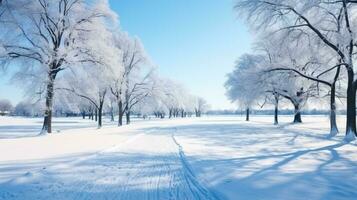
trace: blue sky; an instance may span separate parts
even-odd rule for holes
[[[203,97],[211,104],[213,108],[221,109],[234,107],[227,99],[223,85],[226,79],[225,75],[233,69],[234,61],[242,54],[250,51],[251,37],[245,25],[240,21],[233,9],[234,0],[110,0],[111,7],[119,14],[121,28],[133,35],[140,37],[153,63],[159,67],[159,73],[163,76],[171,78],[180,82],[186,86],[192,93]],[[2,76],[0,82],[0,98],[7,98],[17,103],[22,97],[21,90],[14,86],[7,84],[8,76]]]
[[[154,63],[159,66],[159,70],[162,75],[178,80],[186,86],[193,93],[204,97],[215,108],[232,108],[232,106],[225,96],[225,90],[223,86],[226,78],[225,75],[233,69],[234,62],[239,55],[250,51],[251,38],[246,26],[238,19],[237,14],[233,11],[234,0],[111,0],[112,8],[119,13],[121,27],[133,35],[139,36],[144,44]]]

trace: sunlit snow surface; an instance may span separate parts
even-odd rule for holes
[[[87,119],[73,118],[63,118],[55,119],[55,133],[47,136],[35,137],[41,127],[41,119],[35,119],[0,117],[0,199],[147,199],[227,199],[238,200],[285,199],[334,200],[355,199],[357,195],[357,142],[343,143],[343,129],[344,121],[341,116],[339,123],[341,133],[337,137],[328,139],[328,118],[324,116],[303,116],[304,123],[299,125],[288,124],[292,117],[287,116],[281,117],[281,126],[272,125],[272,116],[251,116],[252,122],[245,122],[242,117],[212,117],[165,120],[134,121],[131,125],[118,128],[106,119],[105,125],[101,130],[96,129],[95,123]]]

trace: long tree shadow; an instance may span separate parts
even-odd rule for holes
[[[189,139],[189,143],[195,141],[203,144],[202,148],[217,147],[229,147],[238,152],[242,150],[252,155],[245,156],[239,155],[224,155],[220,158],[209,154],[203,154],[199,157],[192,156],[188,153],[189,161],[198,174],[214,187],[227,192],[236,191],[237,197],[228,196],[233,199],[295,199],[319,199],[323,200],[350,199],[357,195],[356,187],[357,179],[356,175],[357,165],[355,161],[339,155],[338,150],[347,145],[355,147],[357,145],[341,143],[339,139],[328,139],[322,133],[317,134],[309,130],[296,130],[287,126],[282,128],[263,124],[258,125],[248,123],[228,124],[205,124],[181,125],[163,128],[157,127],[152,128],[152,134],[171,134],[173,131],[179,142]],[[307,148],[303,146],[299,147],[295,142],[300,137],[316,144],[316,148],[311,147]],[[248,147],[252,148],[256,147],[258,151],[252,152],[246,151]],[[182,145],[185,151],[185,144]],[[272,149],[265,149],[271,147]]]

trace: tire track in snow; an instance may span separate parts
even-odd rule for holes
[[[124,142],[104,150],[85,157],[62,164],[49,166],[44,170],[38,172],[44,177],[44,182],[40,183],[43,189],[31,186],[33,190],[32,199],[46,199],[41,190],[45,190],[46,195],[56,199],[101,199],[150,200],[174,200],[178,199],[213,200],[217,199],[209,190],[200,183],[193,172],[186,158],[182,147],[177,141],[174,136],[174,132],[166,134],[155,134],[156,129],[152,131],[135,135]],[[60,185],[60,188],[51,190],[49,186]],[[46,180],[48,177],[50,181]]]
[[[174,131],[171,136],[173,141],[177,145],[179,158],[181,162],[182,167],[186,183],[187,183],[192,193],[195,194],[195,199],[201,199],[206,200],[204,199],[211,200],[218,200],[218,198],[207,188],[198,180],[193,171],[187,160],[183,150],[183,148],[178,142],[175,137],[174,133],[177,133],[177,127],[175,127]]]
[[[113,193],[112,188],[100,187],[101,194],[106,194],[109,190],[111,193],[109,197],[104,195],[100,197],[91,198],[85,195],[79,195],[79,199],[106,199],[110,198],[131,200],[132,199],[150,200],[165,199],[171,200],[180,199],[186,199],[209,200],[217,199],[208,189],[200,184],[189,165],[186,159],[182,148],[173,135],[169,136],[160,136],[148,133],[137,138],[115,150],[116,153],[130,152],[134,149],[140,151],[140,145],[144,143],[149,143],[151,147],[148,151],[156,150],[151,152],[140,161],[136,159],[125,161],[127,163],[122,163],[118,157],[117,167],[108,168],[104,174],[109,177],[121,173],[116,171],[118,168],[128,175],[121,179],[122,184],[118,184],[116,191]],[[94,184],[88,184],[84,190],[96,190]],[[105,177],[101,177],[100,179],[105,179]]]
[[[104,168],[105,172],[101,172],[106,176],[97,179],[93,182],[99,182],[104,179],[111,177],[116,174],[127,174],[121,180],[122,184],[117,185],[117,189],[113,194],[112,187],[101,186],[100,190],[102,194],[111,193],[109,196],[105,195],[93,198],[84,192],[80,192],[76,199],[110,199],[110,198],[131,200],[132,199],[150,200],[167,199],[171,200],[182,199],[209,200],[213,200],[217,199],[211,192],[198,181],[189,164],[186,158],[182,147],[177,141],[172,132],[171,137],[152,135],[148,132],[145,134],[141,134],[130,141],[119,147],[110,151],[104,152],[101,154],[112,153],[119,154],[124,152],[128,153],[132,150],[140,150],[140,144],[147,143],[151,144],[150,150],[157,148],[157,150],[153,152],[148,156],[142,160],[127,160],[123,164],[119,156],[116,166]],[[83,191],[95,191],[97,186],[92,182],[83,186]]]

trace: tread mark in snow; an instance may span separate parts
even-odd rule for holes
[[[31,191],[30,195],[31,199],[46,199],[50,196],[55,199],[120,199],[131,200],[135,199],[146,200],[179,200],[184,199],[193,200],[213,200],[217,199],[208,189],[200,184],[190,167],[186,159],[182,148],[173,135],[156,135],[148,132],[144,134],[139,134],[121,144],[106,150],[75,160],[60,165],[48,166],[45,168],[49,173],[40,172],[41,178],[41,185],[29,184],[26,190],[21,192]],[[11,199],[18,199],[18,196],[13,196],[2,194]],[[48,186],[59,186],[54,189],[48,188]],[[142,144],[150,144],[150,146],[142,146]],[[140,152],[137,157],[134,152]],[[45,187],[46,192],[40,191]],[[68,175],[63,177],[63,173]],[[144,155],[140,155],[143,151]]]
[[[206,188],[200,184],[192,170],[187,160],[182,147],[177,141],[175,137],[173,132],[171,136],[174,142],[178,147],[179,151],[179,158],[181,162],[183,171],[184,172],[184,176],[189,187],[192,193],[193,194],[194,194],[196,199],[202,199],[201,197],[203,194],[203,200],[209,200],[218,199],[215,195]],[[175,132],[177,132],[177,128],[175,128]]]

